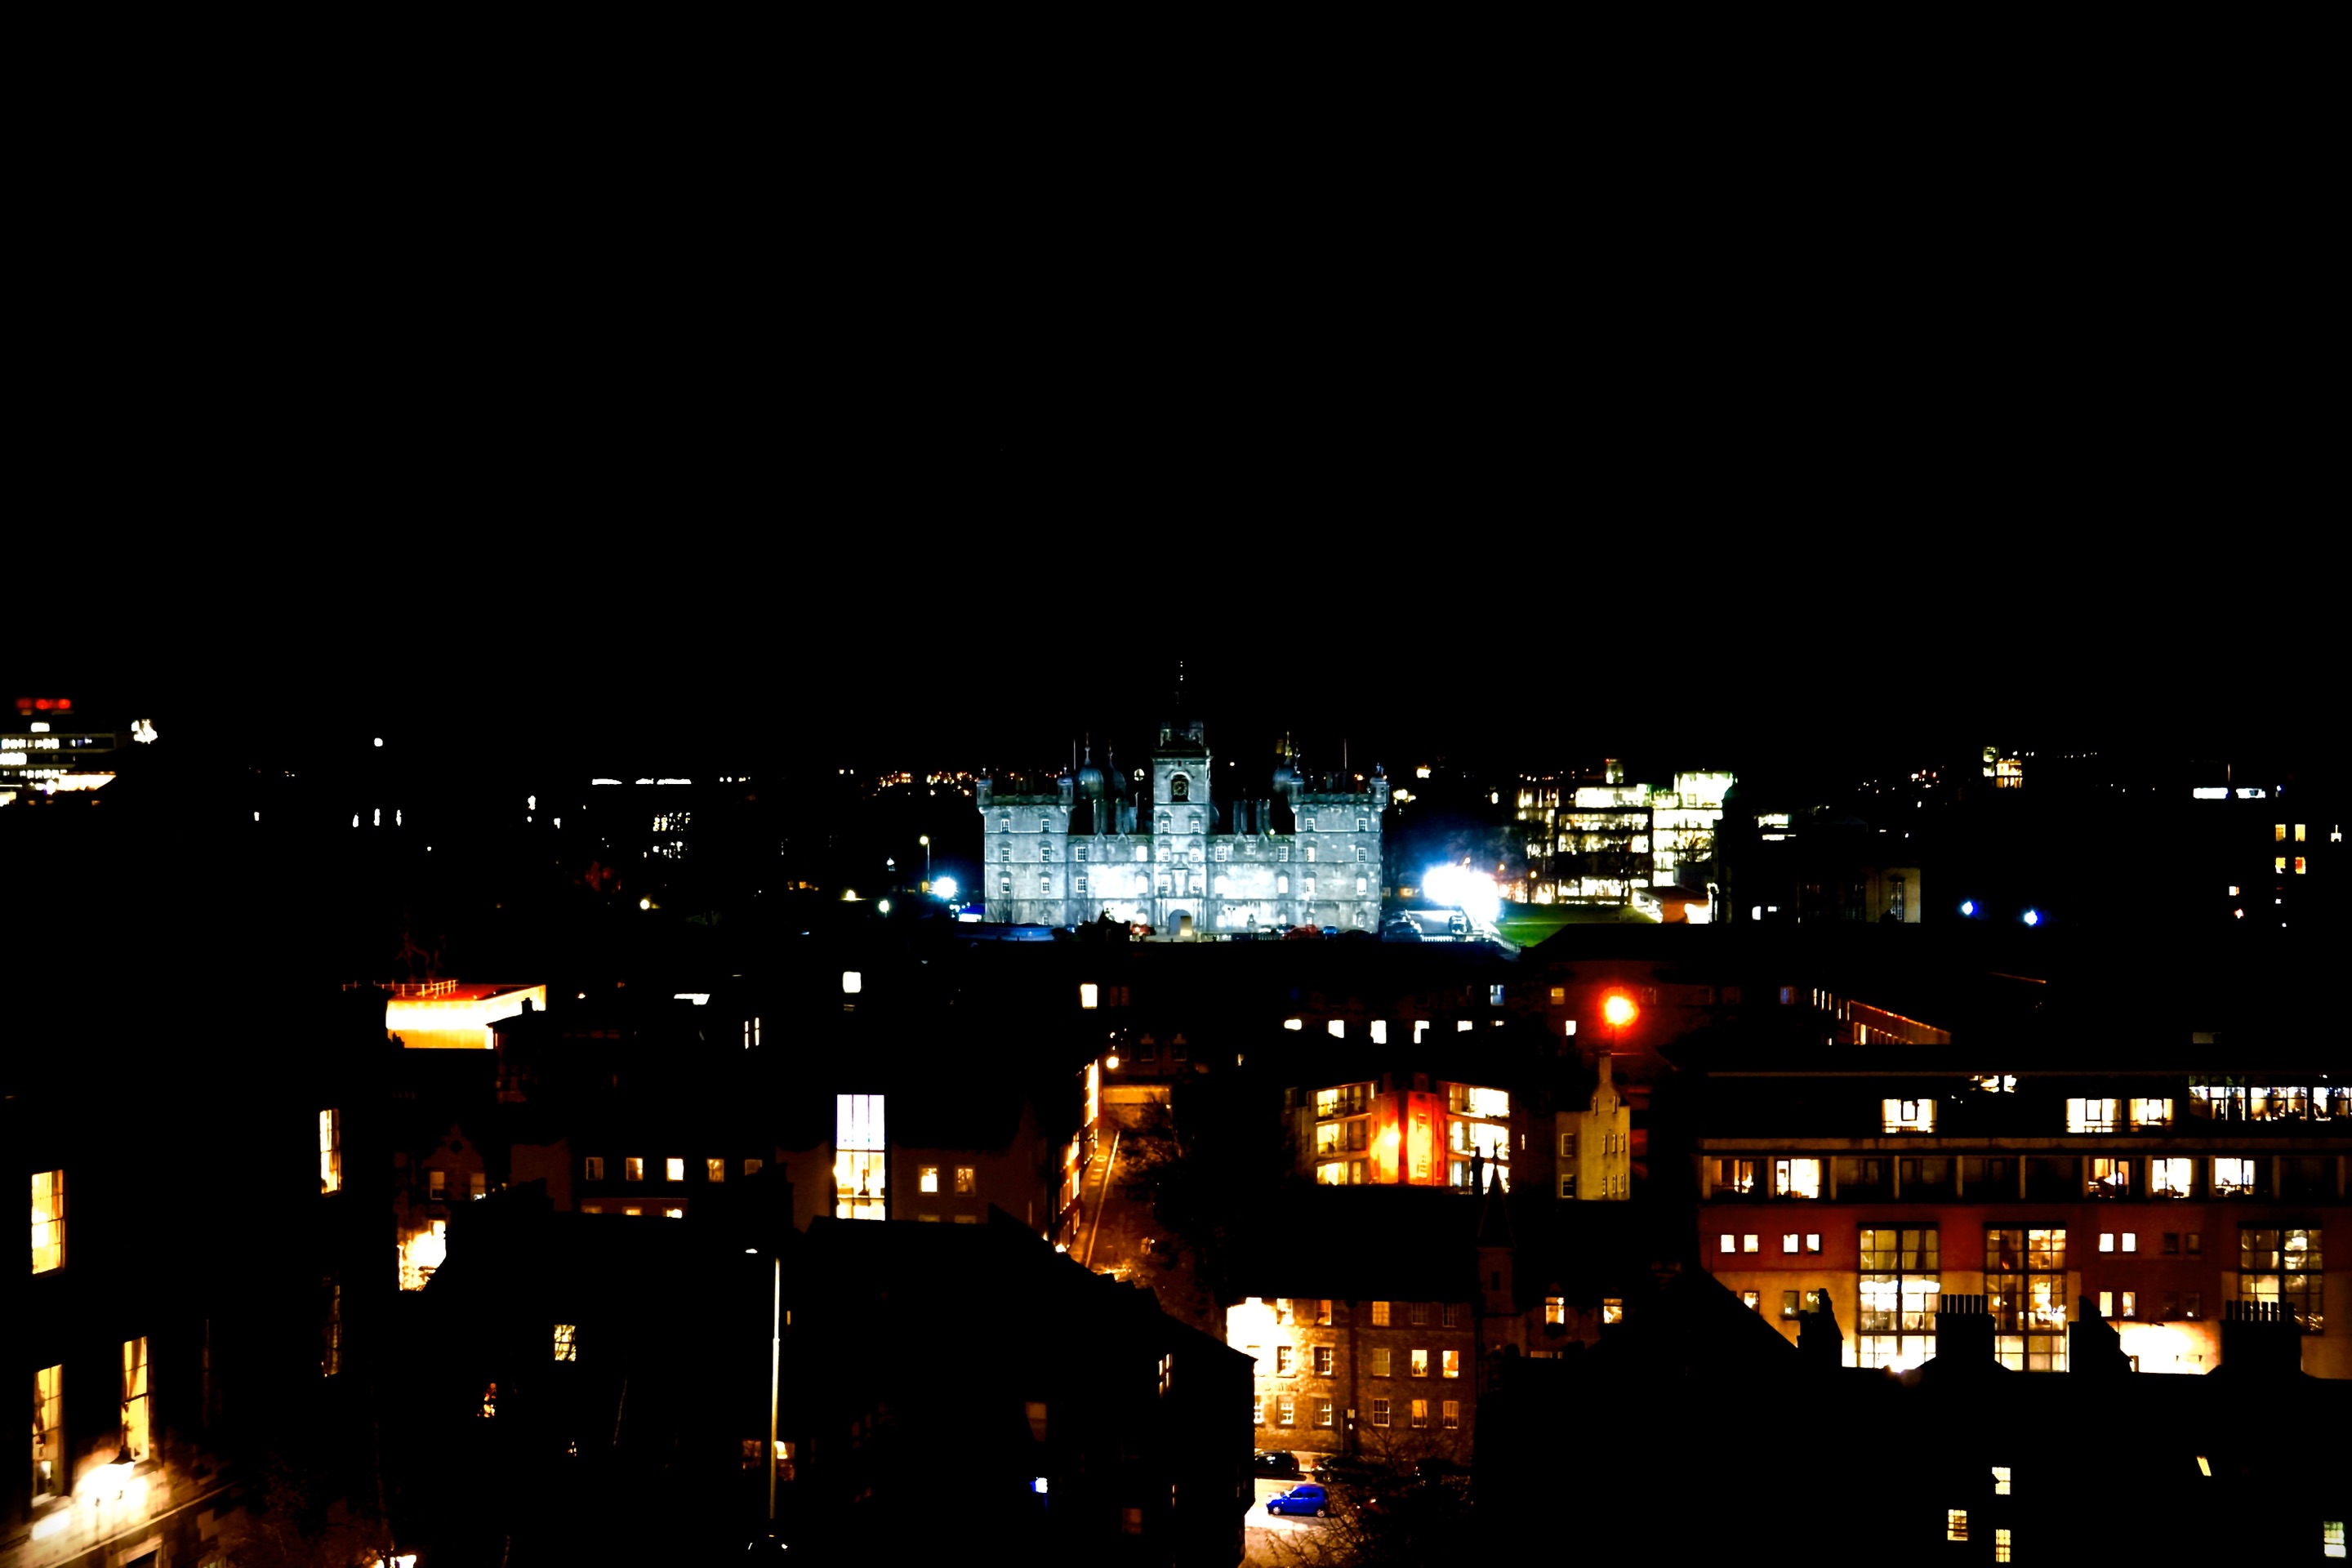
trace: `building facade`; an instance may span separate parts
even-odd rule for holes
[[[1299,773],[1286,746],[1265,797],[1214,802],[1210,792],[1212,755],[1200,721],[1163,723],[1148,766],[1134,782],[1091,763],[1040,789],[1017,781],[980,780],[974,796],[983,822],[983,902],[989,921],[1068,927],[1102,920],[1146,925],[1168,934],[1277,932],[1301,925],[1377,931],[1381,899],[1381,813],[1387,798],[1386,775],[1309,777]]]

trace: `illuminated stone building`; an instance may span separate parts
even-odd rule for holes
[[[1301,925],[1377,931],[1381,900],[1381,815],[1388,798],[1386,774],[1312,776],[1300,773],[1286,745],[1274,771],[1267,797],[1218,801],[1212,798],[1212,755],[1200,721],[1164,723],[1136,794],[1116,766],[1097,770],[1091,760],[1042,791],[1013,780],[980,780],[974,796],[983,822],[983,899],[990,921],[1068,927],[1107,918],[1173,934],[1279,931]]]

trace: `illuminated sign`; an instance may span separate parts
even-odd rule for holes
[[[2228,799],[2231,792],[2225,787],[2199,786],[2192,789],[2192,796],[2197,799]]]

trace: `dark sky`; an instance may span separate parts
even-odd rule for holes
[[[190,195],[184,218],[224,247],[188,246],[170,266],[89,248],[51,258],[65,309],[39,341],[26,533],[56,552],[0,663],[16,686],[77,687],[210,732],[262,726],[308,743],[391,726],[496,747],[625,747],[648,733],[877,763],[1045,763],[1082,730],[1150,725],[1182,658],[1198,715],[1247,752],[1290,727],[1317,766],[1444,752],[1545,766],[1607,753],[1725,764],[2063,742],[2194,752],[2310,742],[2342,699],[2325,603],[2342,575],[2331,451],[2306,364],[2315,274],[2303,206],[2263,203],[2209,170],[1998,192],[1929,180],[1745,182],[1720,169],[1689,190],[1560,171],[1558,191],[1449,176],[1418,163],[1305,202],[1268,174],[1231,195],[1105,183],[1055,207],[938,169],[916,190],[841,186],[761,226],[674,192],[623,225],[608,191],[407,207],[408,223],[330,202],[298,251],[257,267],[247,242],[289,222]]]

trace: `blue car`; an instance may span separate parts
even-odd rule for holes
[[[1318,1517],[1326,1511],[1327,1499],[1325,1489],[1318,1484],[1306,1483],[1292,1488],[1267,1500],[1266,1510],[1271,1514],[1304,1514]]]

